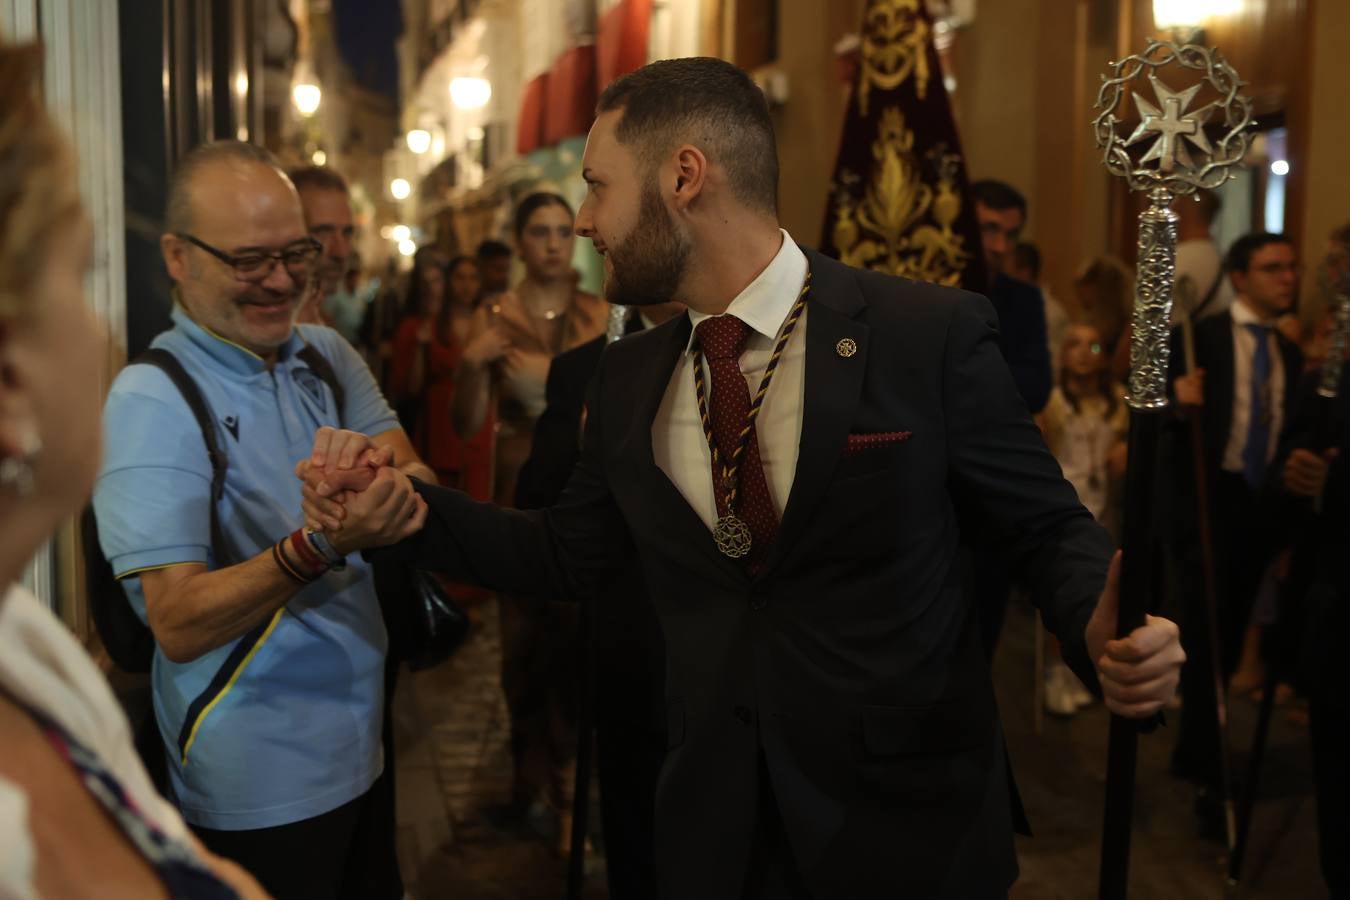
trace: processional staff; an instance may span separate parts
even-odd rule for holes
[[[1095,138],[1109,173],[1124,178],[1131,190],[1148,192],[1149,206],[1139,217],[1138,255],[1127,404],[1131,413],[1123,531],[1123,559],[1117,637],[1123,637],[1144,624],[1156,578],[1156,538],[1153,505],[1160,439],[1166,418],[1170,312],[1174,287],[1177,215],[1170,208],[1174,198],[1221,185],[1244,156],[1249,145],[1250,101],[1238,91],[1243,83],[1218,51],[1198,45],[1149,40],[1143,51],[1111,65],[1096,100]],[[1101,900],[1124,900],[1127,894],[1138,724],[1113,714],[1111,721],[1099,894]],[[1127,137],[1117,133],[1117,111],[1129,92],[1140,116],[1137,126]],[[1158,76],[1164,72],[1194,82],[1175,92]],[[1222,136],[1212,142],[1204,127],[1217,114]],[[1192,103],[1203,90],[1216,99],[1191,110]],[[1146,78],[1157,104],[1140,93]]]
[[[1235,844],[1228,863],[1227,886],[1231,891],[1238,885],[1248,843],[1251,820],[1262,769],[1278,680],[1283,673],[1283,663],[1293,657],[1299,637],[1299,630],[1286,625],[1279,633],[1281,646],[1268,666],[1254,734],[1246,783],[1237,821]],[[1314,410],[1317,432],[1312,451],[1323,451],[1334,442],[1335,413],[1340,387],[1347,337],[1350,332],[1350,278],[1342,278],[1336,286],[1336,318],[1320,373]],[[1285,619],[1306,595],[1316,563],[1307,548],[1314,546],[1316,533],[1322,526],[1320,493],[1312,503],[1313,517],[1304,525],[1295,543],[1295,557],[1290,567],[1290,574],[1281,590],[1281,620]]]

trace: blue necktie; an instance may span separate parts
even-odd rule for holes
[[[1267,464],[1272,410],[1268,407],[1273,401],[1268,387],[1270,378],[1271,364],[1269,349],[1270,327],[1256,324],[1245,325],[1255,338],[1256,344],[1252,359],[1249,407],[1249,418],[1247,434],[1242,456],[1244,478],[1255,491],[1261,487]]]

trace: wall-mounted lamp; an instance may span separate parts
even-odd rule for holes
[[[419,155],[426,153],[431,146],[432,138],[430,133],[426,130],[420,128],[411,130],[406,135],[406,142],[409,149],[412,153]]]
[[[451,80],[449,87],[452,102],[454,106],[462,110],[469,110],[480,109],[488,104],[492,94],[491,84],[487,79],[480,77],[456,77]]]
[[[297,110],[302,115],[308,117],[313,115],[319,107],[321,102],[321,91],[318,85],[306,82],[295,84],[292,90],[292,99]]]

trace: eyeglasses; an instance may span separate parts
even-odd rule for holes
[[[207,252],[232,268],[237,279],[249,282],[261,282],[271,274],[277,262],[281,262],[295,281],[300,282],[309,278],[323,248],[319,242],[309,237],[297,241],[277,252],[265,252],[259,249],[252,249],[240,254],[229,254],[187,233],[178,233],[178,237]]]
[[[1269,275],[1288,273],[1298,275],[1301,269],[1300,265],[1296,263],[1269,263],[1253,267],[1254,271]]]

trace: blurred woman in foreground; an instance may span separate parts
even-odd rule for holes
[[[92,256],[92,229],[79,201],[77,175],[71,151],[37,99],[42,56],[35,47],[0,46],[0,898],[178,898],[216,900],[265,896],[243,869],[203,851],[173,808],[156,793],[133,747],[129,725],[102,674],[63,624],[16,583],[29,557],[85,503],[100,465],[100,378],[104,338],[85,302],[83,287]]]

